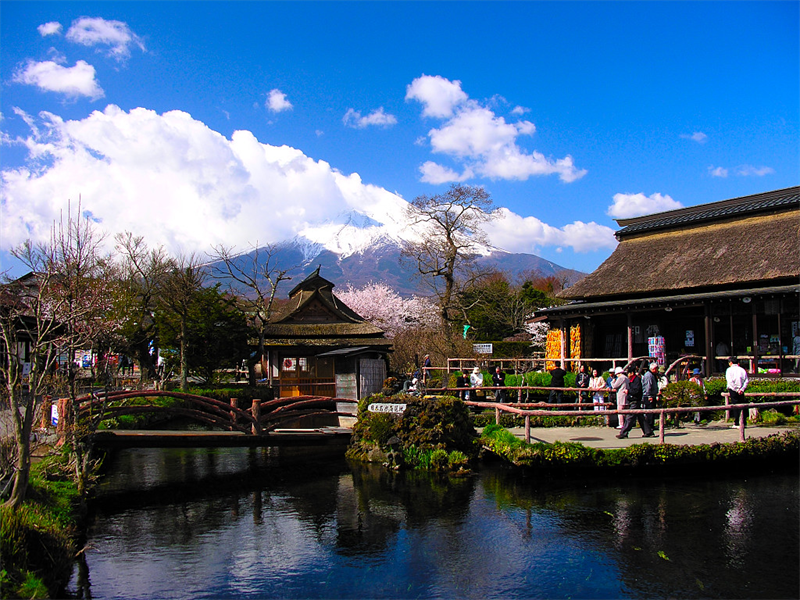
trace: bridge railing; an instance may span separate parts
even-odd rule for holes
[[[495,423],[500,424],[500,417],[503,412],[524,416],[525,420],[525,441],[530,444],[530,417],[536,416],[575,416],[640,415],[655,415],[659,417],[659,443],[664,444],[666,416],[686,413],[728,411],[735,409],[740,409],[739,441],[745,441],[747,411],[752,408],[761,409],[800,405],[800,393],[794,392],[786,392],[773,395],[794,398],[772,402],[758,402],[731,404],[727,400],[725,405],[715,406],[665,407],[650,409],[617,409],[612,403],[604,403],[602,411],[590,412],[579,408],[591,406],[585,403],[560,404],[538,403],[511,404],[491,402],[464,401],[469,406],[495,409]],[[768,394],[758,394],[758,396],[765,396]]]
[[[305,417],[322,416],[353,416],[353,412],[339,411],[341,403],[356,403],[355,400],[314,396],[285,397],[266,401],[253,398],[251,408],[240,408],[238,398],[232,398],[227,402],[218,399],[179,392],[150,390],[146,391],[107,391],[83,395],[77,398],[74,407],[69,399],[58,399],[59,425],[57,430],[62,437],[67,426],[74,419],[85,425],[89,433],[96,430],[101,421],[123,416],[149,413],[185,417],[221,429],[255,435],[262,435]],[[157,397],[175,398],[184,401],[181,406],[162,406],[154,404],[133,404],[124,401],[140,398],[153,398]]]

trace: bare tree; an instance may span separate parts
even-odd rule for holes
[[[162,247],[148,248],[142,237],[127,232],[116,236],[117,249],[121,256],[119,267],[120,293],[118,297],[118,309],[123,320],[122,329],[129,351],[136,359],[139,364],[142,385],[156,377],[156,367],[151,349],[158,346],[155,316],[160,291],[175,264]]]
[[[192,305],[196,293],[203,287],[206,277],[205,271],[195,254],[187,256],[181,256],[175,260],[174,265],[167,276],[162,287],[160,299],[166,309],[172,312],[179,319],[180,365],[180,383],[182,391],[188,391],[188,364],[187,355],[189,340],[188,330]]]
[[[3,345],[1,369],[9,401],[17,453],[13,487],[8,504],[19,505],[25,497],[30,473],[30,441],[33,421],[60,358],[65,362],[69,377],[69,394],[73,399],[77,396],[74,362],[77,349],[92,346],[94,339],[115,327],[111,306],[111,295],[105,271],[107,263],[100,254],[102,240],[86,217],[72,216],[70,207],[67,217],[54,224],[49,242],[37,245],[29,241],[11,251],[31,272],[15,281],[4,284],[0,304],[0,331]],[[72,448],[79,491],[84,491],[87,458],[74,436],[69,441]],[[62,415],[69,422],[72,415]],[[77,216],[82,213],[78,203]]]
[[[479,246],[488,243],[482,228],[483,224],[496,216],[496,210],[489,195],[482,187],[453,184],[447,192],[431,196],[423,195],[413,199],[408,208],[408,216],[411,224],[417,231],[420,241],[407,243],[403,250],[403,256],[413,261],[421,278],[428,282],[438,297],[441,323],[445,331],[459,312],[458,299],[461,282],[459,278],[464,277],[468,267],[474,263]]]
[[[284,281],[292,280],[290,274],[297,266],[284,267],[277,264],[276,258],[277,248],[270,244],[260,247],[256,243],[248,253],[235,253],[234,249],[223,246],[215,247],[214,259],[218,262],[212,269],[215,276],[226,281],[231,294],[237,296],[242,307],[258,336],[258,359],[263,362],[265,338],[265,328],[274,310],[278,286]],[[254,363],[251,359],[248,364],[249,379],[251,384],[255,383]],[[268,376],[271,384],[272,374],[270,369]]]

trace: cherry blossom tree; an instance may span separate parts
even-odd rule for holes
[[[348,284],[344,290],[335,295],[368,322],[386,331],[388,337],[393,338],[403,331],[409,329],[422,326],[430,326],[436,322],[437,310],[435,304],[426,298],[416,296],[409,298],[404,298],[384,283],[371,282],[361,288],[356,288]]]

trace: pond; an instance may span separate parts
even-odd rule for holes
[[[119,452],[113,459],[96,501],[84,559],[70,582],[70,593],[95,598],[614,598],[666,597],[697,598],[800,598],[800,496],[797,473],[731,477],[704,477],[570,480],[540,479],[496,466],[483,466],[470,477],[456,478],[413,472],[398,473],[304,453],[281,454],[269,449],[176,450],[146,449]]]

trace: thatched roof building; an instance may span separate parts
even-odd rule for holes
[[[333,291],[334,284],[321,276],[319,268],[289,292],[289,302],[271,318],[265,329],[265,344],[269,373],[282,396],[308,394],[357,399],[381,390],[386,374],[386,356],[392,345],[383,330],[368,323],[336,297]]]
[[[581,324],[584,330],[582,356],[631,358],[648,354],[647,338],[664,337],[669,359],[683,353],[704,355],[706,372],[721,369],[725,361],[714,362],[715,356],[740,355],[753,371],[796,371],[794,355],[800,352],[794,341],[800,342],[800,321],[798,314],[800,283],[800,186],[629,219],[619,219],[618,247],[598,269],[559,295],[571,303],[543,311],[553,325],[564,327]]]

